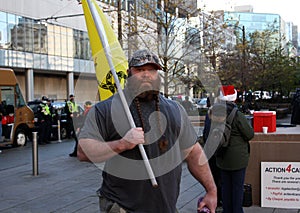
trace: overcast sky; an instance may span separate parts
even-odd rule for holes
[[[293,22],[293,24],[298,26],[298,31],[300,31],[300,8],[297,2],[300,0],[197,0],[202,3],[206,4],[207,8],[207,9],[212,10],[220,9],[227,10],[233,10],[234,5],[235,6],[242,5],[252,5],[253,7],[253,12],[256,13],[270,13],[279,14],[284,21],[289,22]]]

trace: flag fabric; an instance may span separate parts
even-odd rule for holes
[[[92,53],[98,85],[100,100],[104,100],[108,98],[116,92],[117,88],[115,84],[115,81],[111,72],[111,69],[106,56],[105,51],[102,44],[101,38],[100,38],[88,4],[86,0],[82,0],[82,5],[86,22]],[[91,2],[95,7],[101,20],[103,26],[104,32],[107,38],[111,54],[112,61],[117,75],[122,88],[124,88],[126,78],[128,65],[127,59],[117,38],[108,20],[103,12],[95,0],[91,0]]]
[[[115,91],[119,91],[120,99],[132,129],[136,127],[121,87],[124,86],[128,63],[120,45],[108,21],[100,8],[96,3],[95,0],[82,0],[82,3],[91,46],[96,72],[98,82],[98,86],[101,100],[104,100],[111,96]],[[158,185],[145,151],[143,145],[139,144],[139,149],[148,174],[153,186],[157,187]],[[96,16],[96,10],[99,16]],[[106,50],[102,47],[106,47]],[[113,81],[116,80],[116,83]],[[95,22],[93,18],[95,18]]]

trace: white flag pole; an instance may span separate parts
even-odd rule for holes
[[[126,100],[120,83],[113,64],[111,51],[109,45],[102,22],[98,14],[97,16],[97,11],[95,7],[91,2],[90,0],[87,0],[88,5],[90,9],[94,22],[104,50],[110,69],[115,81],[120,98],[126,114],[128,119],[130,123],[131,128],[135,128],[136,126],[133,119],[132,115],[130,111]],[[150,179],[153,186],[156,187],[158,186],[156,179],[153,172],[147,156],[146,153],[142,144],[138,144],[139,149],[141,154],[147,171]]]

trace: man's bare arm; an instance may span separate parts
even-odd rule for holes
[[[203,186],[206,190],[206,194],[203,200],[198,207],[200,209],[206,206],[210,209],[211,213],[214,213],[217,205],[217,189],[207,161],[207,159],[201,147],[198,143],[194,144],[190,149],[186,150],[186,154],[187,154],[186,160],[188,167],[188,168],[191,173]]]
[[[85,138],[79,140],[77,155],[78,159],[82,161],[89,161],[98,163],[103,162],[112,157],[126,150],[133,149],[136,145],[144,143],[144,133],[141,127],[137,128],[133,128],[128,131],[124,137],[118,140],[106,142],[93,139]]]

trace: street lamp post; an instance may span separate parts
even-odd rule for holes
[[[245,82],[244,73],[246,69],[246,43],[245,32],[245,28],[246,27],[242,26],[242,36],[243,52],[243,65],[241,73],[242,89],[243,87],[244,91],[246,91],[246,87]]]
[[[245,27],[244,25],[241,27],[237,25],[228,25],[229,27],[233,27],[238,29],[242,31],[242,57],[241,74],[241,85],[242,83],[241,88],[245,91],[246,91],[245,78],[245,76],[244,76],[246,68],[247,68],[246,63],[246,40]]]
[[[242,30],[242,64],[241,77],[241,81],[242,85],[241,86],[244,91],[246,91],[245,80],[245,76],[244,76],[246,68],[246,43],[245,32],[245,28],[243,25],[242,28],[238,26],[235,27],[241,30]]]

